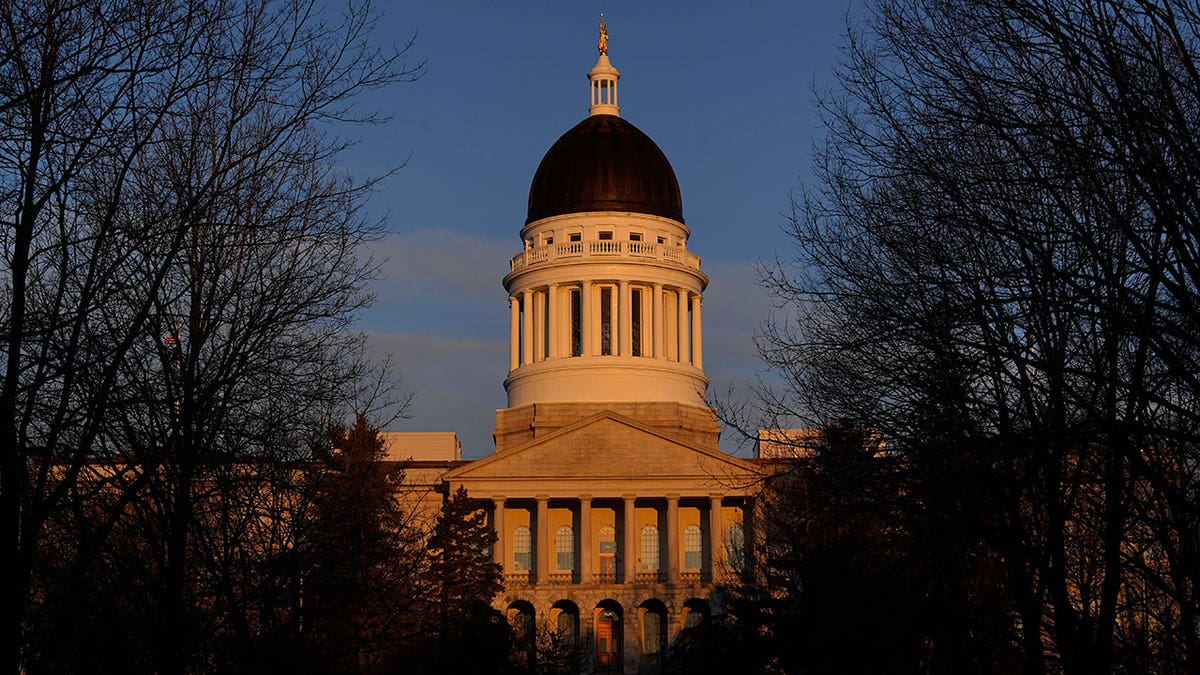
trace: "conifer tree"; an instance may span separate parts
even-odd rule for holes
[[[331,448],[311,478],[312,511],[307,521],[301,553],[304,569],[301,639],[323,671],[331,672],[360,672],[380,669],[398,657],[415,633],[415,609],[420,599],[421,572],[426,556],[419,546],[422,532],[411,522],[412,514],[397,497],[404,477],[404,465],[386,461],[382,439],[361,414],[350,429],[330,432]]]
[[[503,588],[501,567],[491,560],[491,548],[497,539],[484,514],[470,499],[465,489],[460,487],[454,494],[447,497],[427,545],[431,557],[424,584],[430,604],[427,619],[430,623],[426,632],[428,641],[422,657],[428,672],[491,673],[503,670],[508,650],[509,632],[507,621],[491,606],[491,601]]]

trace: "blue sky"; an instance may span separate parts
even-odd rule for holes
[[[597,17],[603,11],[610,33],[610,59],[620,71],[621,114],[653,138],[671,161],[681,185],[685,218],[692,231],[689,247],[700,255],[711,283],[705,295],[705,365],[712,395],[739,390],[762,369],[754,355],[753,335],[771,310],[770,299],[756,286],[752,263],[788,254],[789,244],[780,231],[791,193],[809,180],[811,146],[821,133],[811,94],[830,83],[850,1],[740,3],[718,2],[559,2],[477,3],[441,1],[406,7],[385,3],[378,41],[398,44],[417,33],[411,56],[428,62],[422,79],[374,94],[360,104],[392,116],[390,123],[360,132],[361,143],[345,158],[348,169],[366,175],[403,162],[406,166],[375,195],[370,208],[387,216],[391,233],[374,248],[384,263],[375,306],[361,317],[376,354],[390,353],[414,399],[409,418],[388,428],[400,431],[456,430],[470,459],[491,453],[495,409],[506,406],[502,382],[507,370],[507,301],[500,282],[511,255],[518,251],[530,180],[543,154],[560,135],[587,115],[587,72],[596,60]],[[722,448],[735,452],[734,435],[726,432]]]

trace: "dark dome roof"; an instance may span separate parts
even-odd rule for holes
[[[677,179],[667,158],[650,138],[630,123],[615,115],[592,115],[561,136],[542,159],[531,184],[526,224],[551,216],[592,211],[615,211],[640,213],[660,216],[683,222],[681,198]]]

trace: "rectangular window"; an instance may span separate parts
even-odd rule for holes
[[[571,233],[567,236],[569,237],[569,242],[581,242],[581,233]]]
[[[631,321],[632,343],[632,356],[642,356],[642,337],[641,333],[642,315],[642,290],[636,288],[631,290]]]
[[[598,233],[598,239],[602,241],[609,241],[613,240],[613,232],[609,231],[602,231]]]
[[[642,233],[629,233],[629,240],[632,241],[638,242],[642,241]]]
[[[545,242],[546,245],[551,245],[554,243],[554,239],[551,235],[550,237],[546,237]]]
[[[657,243],[661,245],[666,243],[665,242],[665,237],[657,237]]]
[[[613,322],[612,309],[613,287],[602,287],[600,292],[601,314],[601,355],[613,355]]]
[[[582,327],[581,320],[582,316],[581,307],[581,293],[579,288],[574,288],[570,290],[570,300],[571,356],[578,357],[582,355]]]

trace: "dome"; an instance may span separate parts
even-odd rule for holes
[[[531,184],[526,224],[551,216],[592,211],[613,211],[649,214],[683,222],[681,196],[675,173],[665,155],[649,137],[623,118],[609,114],[593,114],[560,137],[542,159]]]

